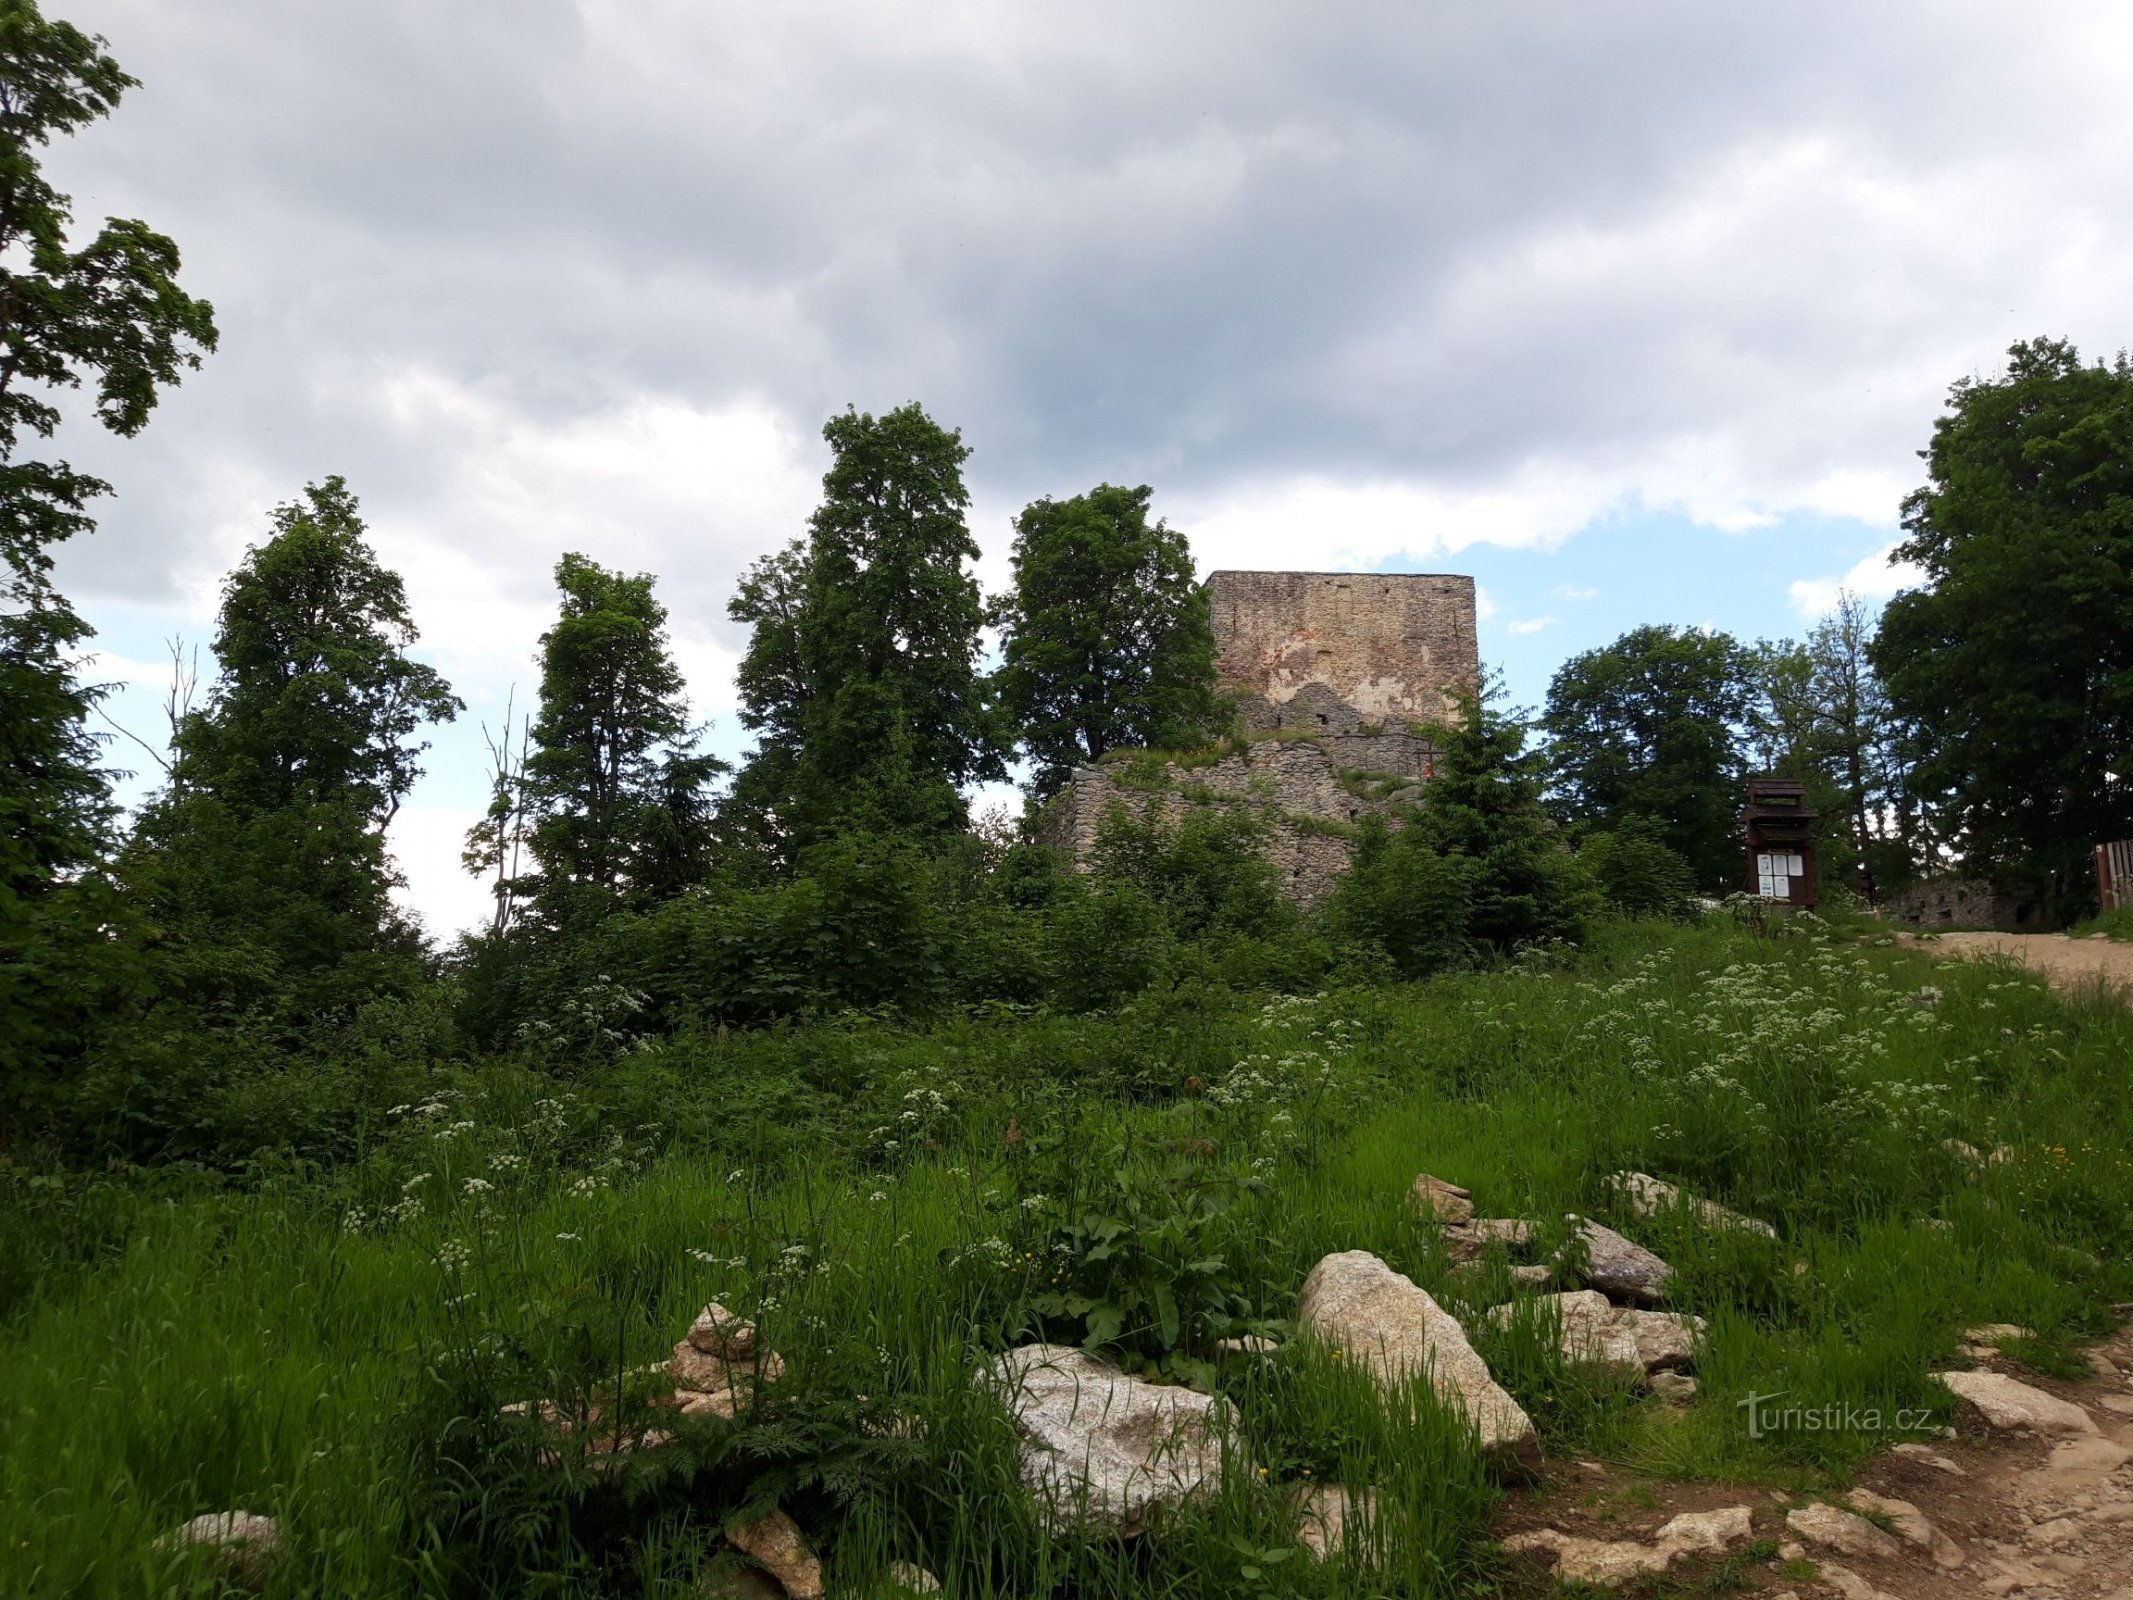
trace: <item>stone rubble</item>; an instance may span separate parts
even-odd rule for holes
[[[1325,1256],[1309,1274],[1298,1301],[1297,1324],[1353,1358],[1385,1388],[1409,1377],[1425,1377],[1442,1401],[1462,1411],[1474,1423],[1484,1450],[1492,1456],[1533,1465],[1539,1457],[1538,1439],[1529,1416],[1495,1381],[1458,1322],[1425,1291],[1366,1251],[1347,1251]]]
[[[1054,1522],[1086,1519],[1087,1524],[1132,1534],[1151,1514],[1218,1484],[1222,1462],[1216,1427],[1222,1403],[1189,1389],[1145,1383],[1077,1347],[1039,1344],[1014,1348],[995,1358],[980,1375],[1011,1413],[1022,1437],[1021,1462],[1024,1482]]]

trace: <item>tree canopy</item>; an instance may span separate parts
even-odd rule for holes
[[[1074,769],[1121,747],[1171,747],[1202,743],[1223,718],[1215,692],[1214,645],[1206,594],[1196,581],[1185,535],[1147,517],[1152,489],[1105,485],[1066,500],[1037,499],[1017,519],[1013,558],[1014,586],[995,612],[1003,630],[999,693],[1034,767],[1031,790],[1039,799],[1054,793]]]
[[[1754,663],[1751,654],[1729,635],[1692,628],[1645,625],[1609,645],[1574,657],[1554,674],[1544,716],[1555,808],[1567,821],[1612,826],[1634,815],[1657,821],[1667,845],[1688,862],[1700,885],[1731,885],[1742,873],[1734,836],[1747,768],[1741,740],[1753,706]]]
[[[2041,339],[2014,345],[2002,376],[1958,381],[1925,453],[1929,482],[1905,500],[1900,558],[1924,568],[1925,582],[1890,602],[1872,651],[1897,713],[1933,733],[1918,762],[1917,783],[1943,834],[1973,865],[2021,865],[2047,872],[2064,891],[2084,882],[2088,852],[2096,842],[2133,836],[2133,615],[2133,360],[2085,364],[2069,342]]]
[[[607,570],[573,552],[554,569],[562,604],[557,622],[542,636],[540,699],[524,767],[524,802],[539,872],[530,888],[551,926],[609,910],[626,899],[656,899],[699,877],[708,834],[707,785],[724,764],[695,751],[682,677],[668,646],[666,609],[654,596],[652,575]]]
[[[985,606],[969,566],[980,554],[964,521],[969,499],[961,469],[969,451],[959,438],[912,403],[879,416],[848,410],[823,428],[834,456],[806,539],[762,559],[744,578],[728,612],[753,630],[738,676],[743,725],[763,737],[763,750],[736,786],[737,799],[773,835],[800,840],[845,828],[942,833],[961,829],[966,817],[959,786],[1004,775],[1003,734],[978,665]]]

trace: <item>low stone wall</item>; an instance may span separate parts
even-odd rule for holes
[[[1923,880],[1886,897],[1881,906],[1882,917],[1897,924],[1929,930],[1938,926],[1988,928],[2010,931],[2036,931],[2046,925],[2042,896],[2031,887],[2012,880],[2004,881],[1981,877],[1945,877]]]

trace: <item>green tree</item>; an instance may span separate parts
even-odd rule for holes
[[[1725,633],[1647,625],[1565,663],[1551,682],[1544,718],[1554,806],[1565,821],[1611,827],[1636,814],[1659,821],[1668,846],[1688,862],[1699,883],[1711,888],[1735,882],[1743,869],[1734,834],[1748,768],[1743,734],[1751,716],[1755,670],[1753,654]]]
[[[1014,587],[995,612],[1004,632],[998,692],[1034,765],[1031,792],[1040,799],[1055,793],[1073,769],[1120,747],[1178,747],[1203,743],[1224,721],[1215,691],[1214,644],[1206,592],[1196,581],[1186,537],[1148,516],[1151,489],[1103,485],[1070,500],[1035,500],[1018,517],[1013,557]]]
[[[977,665],[984,606],[968,564],[979,556],[964,521],[968,498],[960,469],[969,452],[960,439],[912,403],[878,417],[849,410],[823,429],[834,456],[807,539],[762,559],[744,578],[728,612],[753,630],[739,673],[743,725],[760,737],[761,749],[736,787],[737,809],[751,813],[766,837],[791,842],[845,829],[934,834],[959,830],[967,820],[960,785],[1003,775],[1000,730]]]
[[[558,621],[543,635],[540,698],[521,779],[536,871],[524,886],[551,928],[598,918],[625,903],[653,904],[702,877],[710,845],[707,786],[725,764],[696,750],[681,675],[673,660],[666,631],[667,612],[653,595],[654,577],[607,570],[571,552],[554,569],[562,600]],[[494,813],[470,838],[470,863],[479,871],[494,864],[485,851],[500,840]]]
[[[1466,856],[1476,864],[1468,929],[1472,938],[1503,953],[1528,944],[1580,941],[1597,903],[1542,800],[1547,760],[1542,752],[1527,748],[1528,714],[1500,709],[1501,681],[1491,676],[1476,691],[1455,691],[1457,717],[1429,730],[1440,751],[1415,822],[1400,836],[1444,855]]]
[[[2004,376],[1957,381],[1925,455],[1929,482],[1905,500],[1899,558],[1922,566],[1926,581],[1890,602],[1871,652],[1898,714],[1928,734],[1916,776],[1939,833],[1976,867],[2015,866],[2043,873],[2061,895],[2083,893],[2092,845],[2133,834],[2133,554],[2133,359],[2084,365],[2071,343],[2041,339],[2012,346]]]
[[[179,721],[168,788],[146,808],[128,857],[129,873],[162,924],[198,941],[246,948],[297,986],[295,1010],[336,1005],[406,976],[415,938],[389,902],[397,880],[385,832],[420,774],[423,724],[451,720],[461,707],[436,671],[408,655],[417,638],[401,579],[377,561],[353,496],[337,476],[274,511],[270,538],[252,548],[225,584],[213,647],[220,671],[204,707]]]
[[[159,397],[216,342],[211,307],[177,288],[178,248],[137,220],[109,219],[85,246],[70,248],[71,203],[42,174],[42,149],[110,114],[133,81],[104,50],[104,41],[43,17],[32,0],[0,0],[0,1070],[67,1050],[81,1013],[99,1006],[87,974],[107,952],[110,906],[83,870],[107,845],[112,814],[96,742],[85,725],[98,693],[76,680],[68,659],[92,632],[50,584],[51,546],[93,527],[87,508],[109,486],[59,460],[30,458],[24,451],[52,437],[62,421],[61,393],[93,382],[97,423],[122,437],[140,432]]]

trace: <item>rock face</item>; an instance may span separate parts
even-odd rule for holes
[[[1994,1428],[2064,1434],[2094,1434],[2099,1430],[2085,1409],[2000,1373],[1980,1371],[1950,1371],[1934,1375],[1960,1398],[1970,1401]]]
[[[1643,1375],[1665,1370],[1678,1371],[1693,1367],[1695,1343],[1706,1327],[1702,1317],[1618,1307],[1597,1291],[1585,1290],[1539,1296],[1533,1304],[1544,1314],[1552,1310],[1560,1319],[1560,1348],[1565,1361],[1627,1367]],[[1486,1315],[1489,1322],[1507,1327],[1518,1313],[1516,1303],[1495,1307]]]
[[[1076,1347],[1038,1344],[1007,1351],[988,1366],[984,1378],[1010,1410],[1022,1437],[1022,1479],[1052,1518],[1132,1531],[1152,1512],[1219,1483],[1222,1450],[1214,1428],[1219,1402],[1190,1390],[1142,1382]]]
[[[261,1588],[284,1552],[278,1523],[271,1517],[236,1510],[197,1516],[158,1540],[158,1548],[166,1550],[195,1549],[234,1586],[252,1591]]]
[[[824,1592],[822,1569],[797,1525],[782,1511],[776,1511],[728,1532],[729,1541],[773,1576],[791,1600],[820,1600]]]
[[[1558,1579],[1612,1588],[1665,1571],[1684,1553],[1721,1554],[1732,1543],[1748,1538],[1752,1530],[1752,1508],[1741,1506],[1679,1515],[1662,1526],[1649,1544],[1638,1541],[1601,1541],[1570,1536],[1553,1529],[1541,1529],[1504,1540],[1506,1551],[1548,1550],[1555,1554]]]
[[[1367,1251],[1350,1251],[1328,1255],[1313,1268],[1298,1300],[1297,1323],[1343,1351],[1386,1386],[1408,1377],[1426,1377],[1441,1401],[1462,1411],[1475,1424],[1483,1448],[1493,1456],[1537,1463],[1538,1443],[1530,1418],[1494,1380],[1459,1324],[1423,1290]]]
[[[1582,1275],[1587,1284],[1619,1302],[1643,1306],[1655,1305],[1664,1295],[1673,1270],[1664,1260],[1604,1225],[1574,1216],[1568,1217],[1584,1247],[1586,1262]]]
[[[1650,1175],[1638,1172],[1615,1173],[1609,1181],[1632,1211],[1640,1217],[1650,1217],[1685,1208],[1706,1226],[1715,1230],[1733,1230],[1749,1232],[1773,1239],[1777,1237],[1775,1229],[1767,1223],[1743,1215],[1715,1202],[1691,1195],[1673,1185]]]

